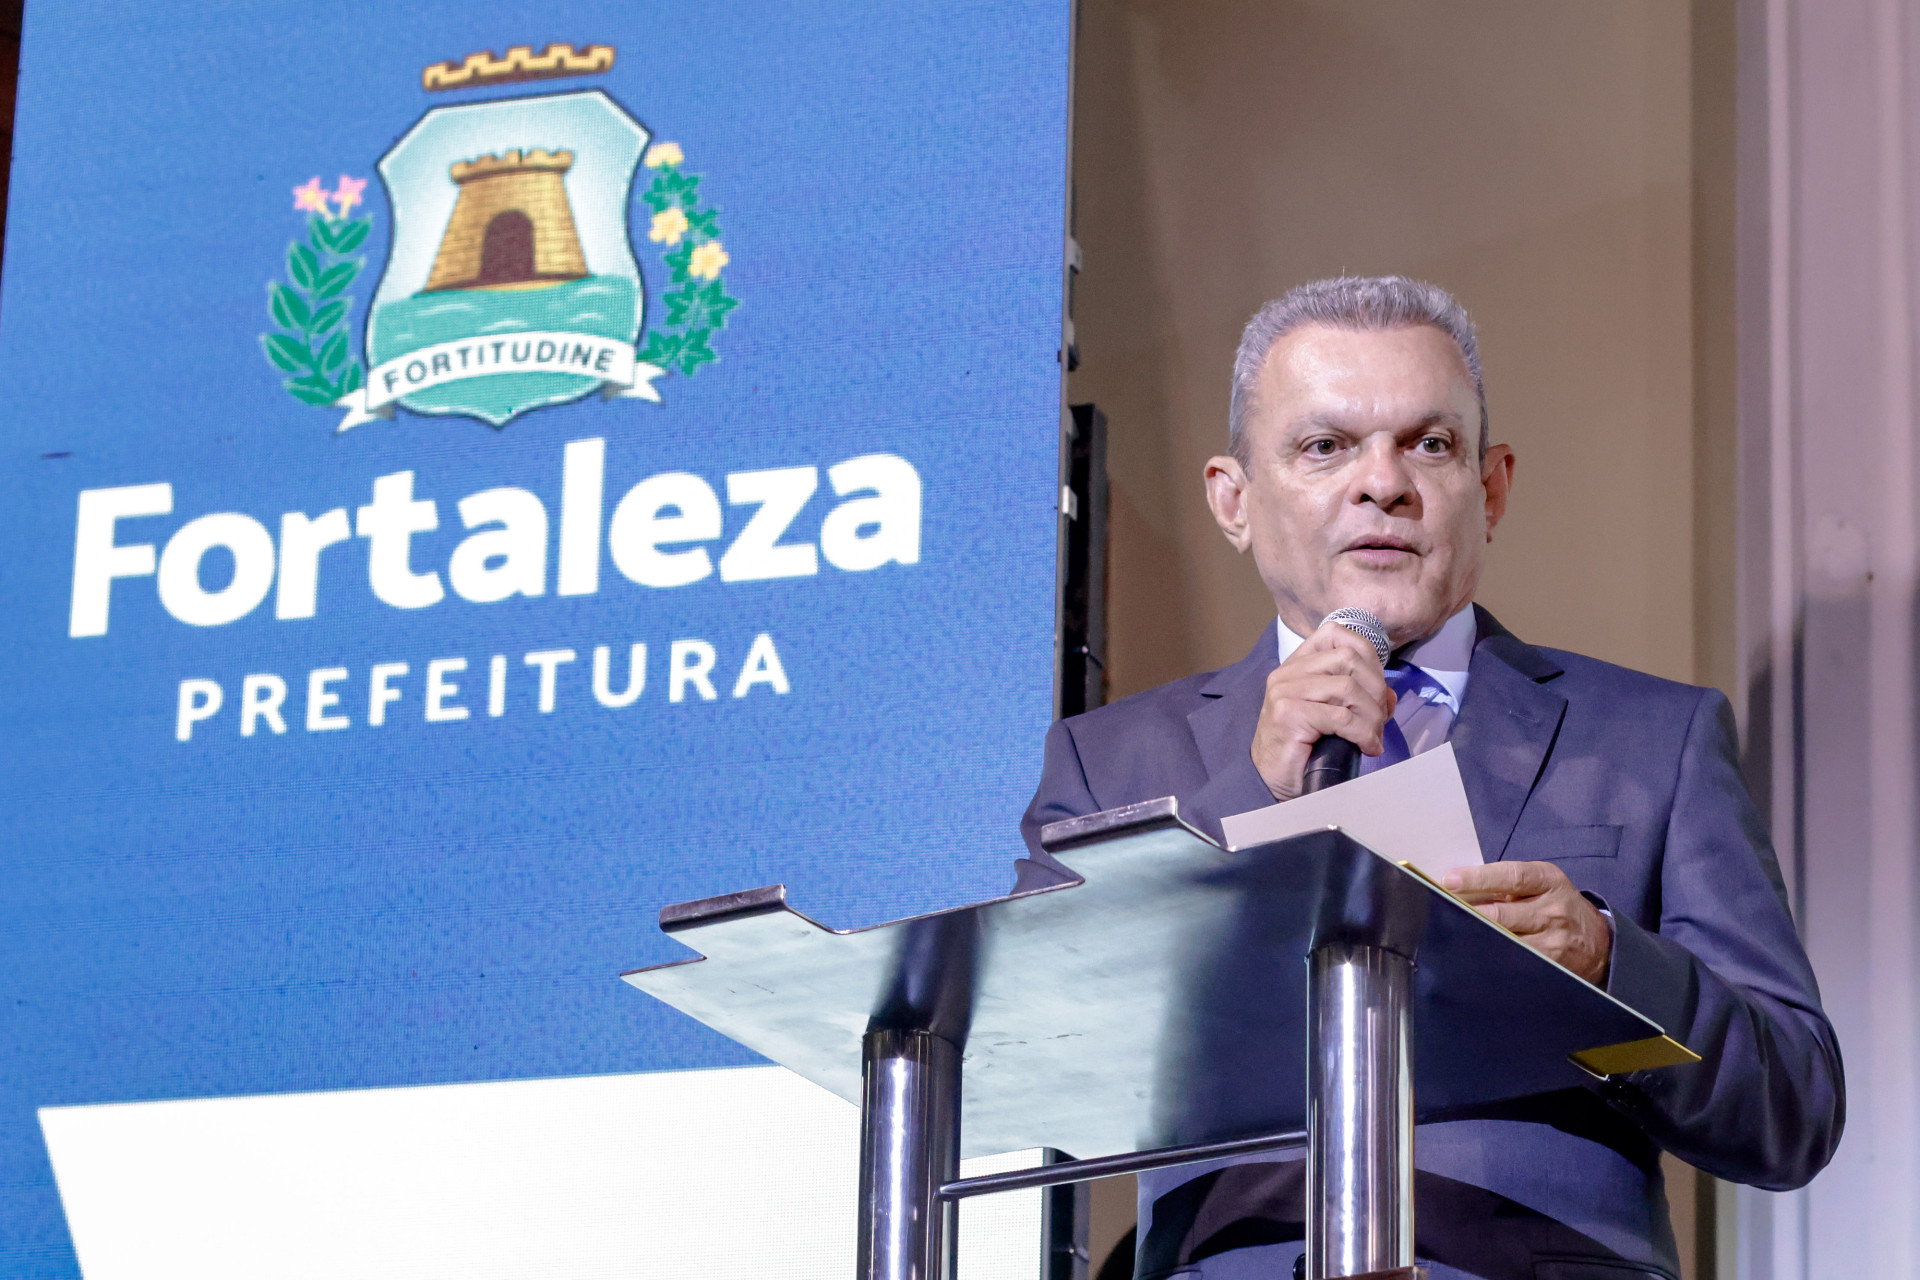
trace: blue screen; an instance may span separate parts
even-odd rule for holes
[[[78,1275],[35,1110],[77,1104],[658,1070],[749,1062],[745,1052],[618,982],[619,971],[685,954],[653,925],[661,904],[783,881],[797,906],[836,926],[869,922],[1003,892],[1051,703],[1069,10],[1060,0],[921,5],[664,3],[146,4],[32,0],[26,19],[0,314],[9,548],[0,565],[9,639],[0,905],[0,1274]]]

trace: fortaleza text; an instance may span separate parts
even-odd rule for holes
[[[561,705],[587,706],[589,693],[594,704],[615,710],[636,704],[649,689],[649,662],[660,663],[660,678],[651,684],[669,705],[790,693],[790,681],[772,635],[761,631],[738,655],[699,638],[676,639],[650,657],[647,643],[595,646],[585,664],[576,648],[537,649],[520,655],[494,654],[470,663],[466,656],[438,657],[416,665],[407,661],[378,662],[358,671],[345,666],[320,667],[291,680],[275,672],[255,672],[230,681],[196,677],[179,682],[175,718],[175,740],[186,743],[220,725],[240,736],[281,735],[302,727],[309,733],[381,727],[402,717],[434,722],[459,722],[480,714],[496,718],[513,713],[552,714]],[[237,687],[237,699],[229,700],[229,685]]]
[[[218,627],[246,617],[273,595],[275,620],[312,618],[318,610],[323,577],[349,572],[346,548],[324,557],[328,548],[364,539],[366,584],[376,599],[398,610],[428,609],[452,594],[479,604],[548,593],[550,540],[556,569],[550,585],[558,597],[599,593],[603,554],[628,581],[642,588],[676,588],[714,576],[726,583],[817,575],[823,562],[841,572],[862,572],[920,561],[922,482],[912,463],[892,453],[865,454],[825,468],[825,481],[835,499],[816,524],[801,519],[821,485],[820,469],[810,465],[736,472],[724,476],[725,505],[709,480],[683,470],[654,474],[629,487],[605,516],[605,439],[590,437],[564,445],[557,539],[549,539],[549,511],[539,495],[522,487],[497,487],[468,495],[453,504],[467,533],[442,567],[415,564],[414,536],[439,530],[442,515],[436,499],[416,494],[416,472],[409,470],[375,477],[365,506],[280,515],[277,535],[253,515],[230,511],[198,515],[175,528],[163,543],[139,537],[141,522],[174,513],[173,486],[164,482],[84,490],[79,493],[69,620],[70,637],[106,636],[116,582],[150,577],[166,614],[193,627]],[[209,587],[202,566],[217,551],[213,564],[231,566],[223,583]]]

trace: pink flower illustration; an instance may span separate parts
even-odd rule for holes
[[[316,212],[324,216],[330,215],[330,210],[327,202],[328,194],[322,186],[319,178],[315,176],[302,186],[293,189],[295,200],[295,210]]]
[[[339,179],[337,190],[332,194],[339,207],[339,217],[345,218],[353,206],[363,203],[362,193],[367,185],[367,180],[354,178],[343,174]]]

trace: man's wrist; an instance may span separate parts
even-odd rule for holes
[[[1593,984],[1603,990],[1608,990],[1611,979],[1613,944],[1616,932],[1613,913],[1603,898],[1596,894],[1582,890],[1581,895],[1600,915],[1605,925],[1606,941],[1600,974]]]

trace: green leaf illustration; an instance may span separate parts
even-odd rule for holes
[[[700,179],[695,175],[683,173],[676,170],[667,170],[662,172],[661,178],[655,185],[662,193],[675,197],[683,207],[693,203]]]
[[[286,329],[298,331],[308,328],[311,317],[311,312],[306,302],[294,291],[276,282],[269,285],[269,297],[270,313],[277,324]]]
[[[321,271],[311,286],[315,302],[330,298],[344,290],[356,277],[362,266],[361,260],[357,259],[336,264]]]
[[[679,360],[679,368],[684,374],[692,375],[700,365],[718,359],[708,345],[709,329],[693,329],[686,334]]]
[[[290,380],[285,384],[287,390],[297,398],[310,405],[325,406],[333,404],[339,397],[334,394],[331,383],[306,379]]]
[[[312,249],[301,243],[294,243],[288,249],[288,269],[290,277],[296,285],[304,289],[311,289],[320,271],[318,259]]]
[[[326,373],[331,373],[338,369],[345,361],[347,356],[347,334],[343,331],[336,333],[323,347],[319,357],[320,366]]]
[[[639,360],[670,369],[676,366],[684,340],[681,336],[667,334],[659,329],[648,332],[644,345],[637,355]]]
[[[663,255],[663,261],[669,268],[671,282],[677,284],[683,283],[690,279],[690,261],[694,246],[691,242],[683,240],[680,246]]]
[[[359,219],[342,224],[334,230],[334,252],[342,255],[352,253],[366,240],[372,225],[371,219]]]
[[[348,367],[344,376],[338,385],[342,395],[351,393],[360,389],[363,384],[363,378],[362,367],[358,361],[354,361]]]
[[[702,211],[686,210],[689,234],[696,234],[703,239],[712,239],[718,237],[717,222],[718,209],[709,209]]]
[[[314,367],[311,353],[303,342],[284,334],[269,334],[262,337],[261,341],[268,357],[276,366],[289,373],[301,373]]]
[[[346,314],[350,300],[340,299],[325,304],[313,312],[310,322],[305,326],[309,332],[316,336],[324,335],[342,320]]]
[[[314,217],[309,220],[310,239],[317,253],[340,253],[336,240],[337,231],[324,218]]]
[[[673,326],[685,326],[691,329],[711,329],[723,326],[728,312],[739,304],[726,294],[721,282],[717,279],[704,284],[690,282],[679,289],[667,293],[662,297],[668,308],[667,323]]]

